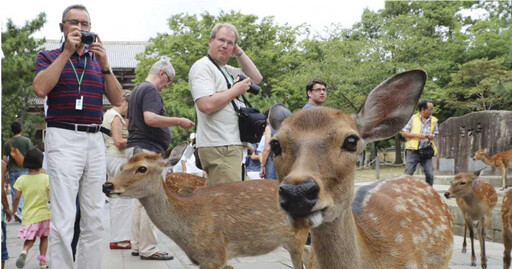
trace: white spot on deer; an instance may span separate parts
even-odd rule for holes
[[[402,242],[404,240],[405,236],[401,233],[399,233],[395,238],[395,242],[398,243]]]

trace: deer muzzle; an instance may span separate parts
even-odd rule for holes
[[[102,189],[103,193],[105,193],[108,197],[111,194],[114,188],[114,184],[110,182],[107,182],[102,185]]]
[[[320,190],[318,184],[311,179],[309,179],[304,182],[297,185],[294,185],[286,183],[281,183],[279,190],[279,199],[281,207],[290,214],[296,217],[306,216],[312,213],[313,207],[317,204]]]

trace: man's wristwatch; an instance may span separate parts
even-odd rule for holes
[[[235,54],[236,57],[239,57],[243,55],[244,53],[244,52],[242,49],[240,52]]]
[[[101,70],[102,74],[112,74],[112,71],[110,65],[109,68],[107,70],[103,70],[102,68],[102,72]]]

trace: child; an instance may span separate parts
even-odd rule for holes
[[[22,225],[18,234],[18,238],[25,239],[23,249],[15,265],[19,268],[23,268],[25,264],[25,260],[28,252],[35,242],[35,236],[40,237],[40,254],[37,258],[41,269],[48,269],[46,255],[48,244],[48,239],[50,223],[50,211],[48,205],[49,176],[40,172],[42,167],[43,155],[39,149],[34,148],[27,151],[23,164],[24,167],[29,169],[29,173],[18,178],[14,186],[17,191],[13,201],[13,209],[17,208],[20,196],[23,195],[24,202],[22,211],[23,213]]]

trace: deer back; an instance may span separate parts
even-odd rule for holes
[[[173,193],[180,194],[190,193],[194,191],[198,188],[205,186],[206,180],[205,178],[191,174],[179,172],[177,173],[173,173],[166,176],[165,184],[168,189]]]

